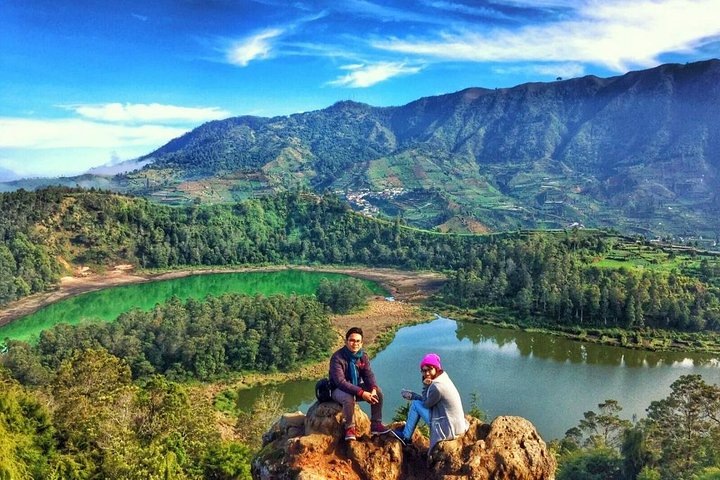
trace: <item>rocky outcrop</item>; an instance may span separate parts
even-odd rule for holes
[[[428,456],[428,440],[416,431],[411,445],[405,446],[391,434],[370,437],[369,418],[356,406],[357,440],[348,442],[343,441],[342,414],[340,406],[333,402],[313,404],[306,416],[299,412],[285,415],[264,436],[264,446],[252,463],[252,478],[266,480],[298,479],[303,480],[332,480],[441,479],[554,480],[556,461],[532,424],[524,418],[507,416],[498,417],[489,425],[469,416],[470,429],[457,440],[440,442]]]

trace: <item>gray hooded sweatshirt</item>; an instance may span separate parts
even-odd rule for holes
[[[444,440],[452,440],[465,433],[470,426],[465,418],[460,395],[447,373],[443,372],[433,380],[432,383],[423,389],[422,401],[424,406],[430,410],[431,416],[430,435],[430,452],[437,442]]]

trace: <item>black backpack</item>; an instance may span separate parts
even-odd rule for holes
[[[323,378],[316,383],[315,390],[316,397],[319,403],[332,401],[332,394],[333,386],[331,381],[327,378]]]

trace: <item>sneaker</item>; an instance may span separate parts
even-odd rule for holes
[[[371,425],[371,435],[380,435],[388,433],[392,430],[391,429],[385,425],[380,422],[373,422]]]
[[[352,440],[356,440],[356,431],[354,426],[346,429],[344,439],[347,441]]]
[[[403,445],[407,445],[411,443],[411,440],[409,439],[404,438],[404,434],[403,436],[404,430],[401,428],[396,428],[398,429],[393,429],[390,431]]]

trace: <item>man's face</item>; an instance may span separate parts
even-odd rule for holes
[[[347,337],[346,344],[347,348],[353,353],[357,353],[362,347],[362,337],[359,333],[354,333]]]
[[[426,365],[421,368],[422,379],[432,379],[436,378],[437,374],[437,370],[434,366]]]

